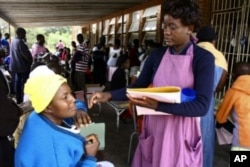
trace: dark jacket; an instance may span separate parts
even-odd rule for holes
[[[32,62],[32,56],[27,46],[22,39],[16,38],[12,41],[11,45],[10,52],[11,57],[10,70],[14,72],[20,73],[29,72]]]
[[[126,86],[127,81],[126,78],[126,74],[125,70],[121,68],[117,68],[112,77],[111,82],[111,88],[109,89],[113,90],[120,89]]]
[[[19,118],[21,114],[21,109],[17,106],[15,102],[8,97],[8,94],[9,92],[6,80],[1,70],[0,71],[0,137],[4,137],[10,135],[12,135],[16,128],[19,122]]]

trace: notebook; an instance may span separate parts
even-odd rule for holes
[[[104,150],[105,146],[105,123],[92,123],[90,124],[86,127],[82,127],[80,130],[80,134],[85,137],[86,136],[91,134],[95,134],[97,135],[100,142],[99,150]]]

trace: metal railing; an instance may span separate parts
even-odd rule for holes
[[[212,0],[212,9],[211,25],[215,30],[217,34],[217,43],[216,45],[217,49],[224,53],[225,56],[228,63],[228,78],[227,83],[223,90],[215,95],[217,99],[222,99],[227,89],[231,86],[232,82],[232,71],[233,67],[236,62],[243,61],[247,62],[250,61],[250,43],[249,45],[250,37],[250,0]]]

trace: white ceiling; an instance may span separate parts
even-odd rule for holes
[[[145,2],[150,0],[0,0],[0,17],[7,21],[11,24],[15,26],[28,27],[33,27],[56,26],[73,26],[82,25],[91,21],[96,20],[100,18],[138,5]]]

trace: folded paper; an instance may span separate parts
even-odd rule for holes
[[[93,123],[91,124],[90,124],[86,127],[82,127],[80,130],[80,134],[85,137],[86,136],[90,135],[91,134],[96,134],[98,137],[100,143],[99,150],[104,150],[105,146],[105,123]]]
[[[168,86],[166,87],[162,87],[144,88],[129,88],[128,87],[127,92],[131,97],[135,98],[139,98],[148,97],[156,100],[161,102],[176,103],[180,103],[181,101],[181,88],[172,86]]]
[[[144,88],[129,88],[128,87],[127,92],[131,97],[135,98],[139,98],[148,97],[156,100],[160,102],[175,103],[180,103],[181,101],[181,89],[180,87],[170,86],[165,86],[167,87],[162,87]],[[152,109],[138,106],[136,106],[137,114],[138,115],[169,115],[168,113],[160,112],[161,111],[156,111]]]

